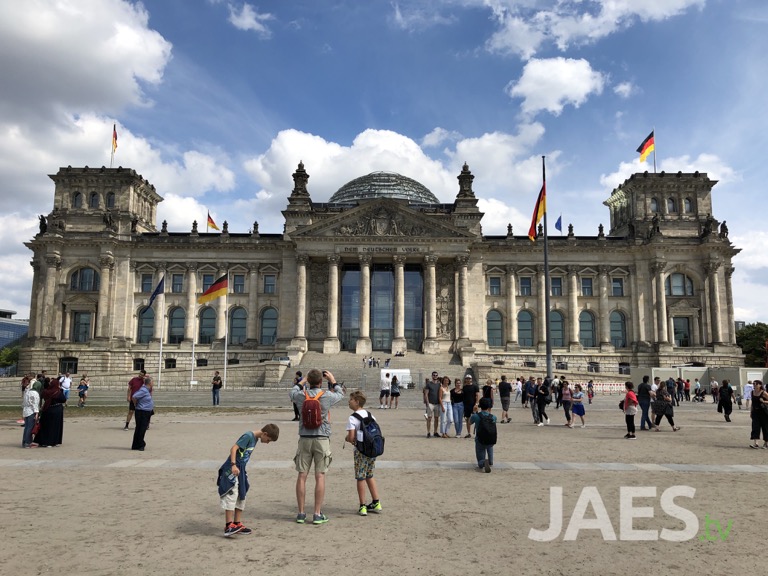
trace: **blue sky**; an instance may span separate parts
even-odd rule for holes
[[[652,128],[656,130],[658,171],[702,171],[719,180],[713,195],[715,219],[728,221],[731,239],[743,252],[735,259],[734,294],[737,320],[766,321],[761,298],[768,286],[767,233],[762,229],[763,185],[768,179],[764,153],[768,80],[763,59],[768,50],[768,2],[761,0],[310,0],[249,2],[220,0],[31,0],[0,3],[0,209],[2,247],[0,307],[28,317],[32,254],[22,244],[37,232],[37,215],[51,211],[53,187],[47,176],[62,166],[109,165],[112,123],[117,123],[118,145],[114,164],[137,169],[164,197],[157,221],[167,220],[171,231],[189,231],[193,220],[204,223],[207,209],[220,225],[226,219],[232,232],[247,232],[256,219],[262,232],[279,232],[296,165],[305,162],[312,200],[325,201],[348,180],[376,170],[395,171],[420,181],[444,202],[452,201],[458,190],[457,176],[466,161],[475,176],[485,234],[503,234],[511,222],[519,235],[526,231],[541,181],[540,156],[547,155],[548,210],[574,226],[576,235],[596,234],[599,223],[610,224],[603,200],[630,174],[653,167],[639,162],[635,150]]]

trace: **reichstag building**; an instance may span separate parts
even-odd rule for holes
[[[189,369],[193,366],[223,366],[225,350],[228,364],[256,363],[282,355],[298,361],[306,351],[391,356],[401,353],[455,354],[464,366],[499,358],[516,366],[545,366],[546,320],[557,368],[620,373],[633,366],[743,366],[743,356],[735,341],[731,259],[740,251],[729,241],[726,225],[712,217],[712,190],[716,183],[704,173],[635,173],[605,199],[610,226],[591,235],[576,235],[571,225],[567,234],[548,238],[551,287],[550,310],[545,309],[543,241],[530,242],[524,230],[484,236],[472,175],[466,163],[460,173],[454,202],[441,204],[428,188],[398,173],[374,172],[346,183],[325,203],[313,202],[304,165],[299,163],[286,202],[283,233],[260,234],[257,221],[247,233],[229,231],[225,221],[217,233],[205,233],[196,221],[188,231],[169,231],[166,222],[155,221],[161,194],[135,170],[122,168],[62,168],[54,176],[53,211],[40,217],[40,232],[25,245],[33,252],[34,275],[28,338],[22,352],[22,370],[36,370],[42,366],[75,372],[127,372],[146,362],[146,369]],[[197,298],[225,273],[229,279],[228,296],[200,305]],[[150,296],[162,276],[165,288],[149,308]]]

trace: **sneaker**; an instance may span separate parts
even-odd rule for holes
[[[544,425],[544,423],[542,422],[540,422],[536,425],[539,427],[545,426]]]
[[[625,440],[626,439],[628,439],[632,436],[628,433],[624,435]]]
[[[484,463],[484,472],[486,473],[490,473],[491,471],[491,467],[489,462],[490,461],[486,459]]]
[[[313,523],[314,525],[318,525],[326,523],[330,520],[330,519],[321,512],[320,514],[314,514],[313,517]]]
[[[586,424],[583,424],[579,427],[584,428],[586,427]]]
[[[239,528],[238,534],[247,535],[252,534],[252,529],[246,527],[240,522],[236,523],[235,522],[235,526]]]
[[[306,519],[306,513],[298,513],[296,517],[296,523],[303,524],[305,523]]]
[[[431,438],[431,434],[428,432],[426,436],[427,438]]]
[[[634,440],[636,439],[636,436],[634,435],[632,435],[627,439]]]
[[[367,511],[377,513],[382,511],[382,507],[380,502],[376,502],[374,505],[373,503],[366,505],[366,507]]]
[[[754,444],[750,444],[749,447],[753,449],[758,449],[758,446]]]
[[[228,524],[225,530],[224,535],[226,537],[230,537],[237,533],[241,531],[242,525],[237,526],[239,525],[233,523],[229,523],[231,524]]]
[[[471,438],[471,434],[468,434],[463,437],[465,438]]]
[[[361,516],[367,516],[367,507],[365,504],[361,504],[359,507],[358,514]]]
[[[550,423],[550,419],[548,418],[546,418],[546,424],[549,425]]]
[[[124,431],[128,431],[129,429],[130,428],[126,425],[123,429]]]

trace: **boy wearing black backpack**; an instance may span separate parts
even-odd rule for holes
[[[493,447],[496,443],[497,439],[496,417],[490,413],[492,402],[491,398],[481,398],[479,402],[479,407],[480,411],[472,414],[470,418],[470,423],[474,423],[476,432],[475,441],[476,456],[478,464],[478,468],[490,474],[493,463]]]
[[[366,516],[369,511],[379,513],[382,509],[374,476],[376,456],[366,456],[361,450],[371,450],[372,446],[364,447],[364,429],[371,421],[376,422],[371,413],[364,409],[366,397],[362,391],[356,390],[350,394],[348,406],[354,412],[350,416],[346,427],[347,433],[345,441],[355,446],[354,457],[354,467],[359,503],[358,515]],[[372,500],[371,504],[366,504],[366,485],[370,493]],[[383,439],[378,431],[378,437],[381,441],[379,448],[373,451],[383,451]],[[368,432],[368,444],[377,444],[378,442],[372,442]]]

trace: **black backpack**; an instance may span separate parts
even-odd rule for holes
[[[363,437],[362,441],[356,440],[356,447],[360,453],[369,458],[375,458],[383,454],[384,450],[385,439],[382,434],[381,429],[378,423],[369,412],[367,416],[363,417],[356,413],[351,414],[361,422],[361,429]]]
[[[476,426],[476,435],[479,443],[485,445],[495,445],[497,441],[497,427],[492,415],[488,414],[478,413],[479,420]]]

